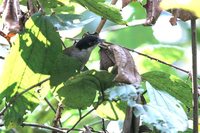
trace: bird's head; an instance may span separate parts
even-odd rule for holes
[[[81,38],[83,39],[81,39],[77,42],[75,44],[75,48],[76,46],[79,50],[86,49],[93,47],[95,47],[97,44],[102,42],[103,40],[99,38],[98,34],[95,33],[93,34],[88,33],[86,34]]]

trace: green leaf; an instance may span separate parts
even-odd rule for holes
[[[78,3],[87,8],[91,11],[97,14],[98,15],[99,15],[116,23],[121,24],[126,24],[126,22],[122,20],[122,17],[120,13],[120,10],[115,7],[112,5],[108,5],[104,3],[101,2],[105,2],[103,0],[99,1],[100,0],[71,0]]]
[[[179,100],[188,107],[191,108],[192,106],[192,90],[188,84],[187,84],[179,78],[173,75],[159,71],[153,71],[145,73],[142,75],[142,79],[145,81],[148,81],[154,88],[165,91]]]
[[[35,103],[31,103],[26,97],[22,96],[18,97],[20,99],[20,103],[19,101],[15,103],[8,109],[4,115],[5,125],[8,129],[13,128],[19,126],[20,126],[25,119],[24,116],[26,114],[26,110],[33,110],[36,106],[36,104]]]
[[[38,13],[39,14],[36,14],[30,19],[26,22],[26,26],[25,33],[19,36],[15,44],[20,45],[20,49],[19,50],[21,53],[21,55],[24,60],[30,69],[36,73],[46,74],[50,74],[52,67],[53,69],[54,63],[59,53],[61,53],[62,49],[62,42],[59,35],[55,30],[55,29],[51,23],[47,18],[47,17],[43,15]]]
[[[105,102],[99,106],[98,107],[96,110],[97,114],[102,118],[108,119],[111,120],[124,120],[125,116],[125,113],[127,105],[125,102],[121,101],[114,102],[108,101]]]
[[[56,60],[51,73],[50,81],[50,85],[52,86],[56,86],[63,82],[64,82],[69,78],[72,76],[76,75],[79,72],[82,65],[82,63],[78,60],[74,58],[68,56],[64,54],[60,54]]]
[[[59,35],[55,30],[53,26],[46,18],[46,17],[41,14],[36,14],[27,21],[25,28],[25,32],[19,35],[13,45],[9,55],[6,57],[4,67],[3,73],[0,80],[0,95],[1,101],[5,97],[7,102],[10,101],[11,97],[16,94],[21,92],[33,85],[34,85],[47,78],[47,74],[49,74],[54,65],[56,59],[58,55],[62,50],[62,43],[60,39]],[[39,103],[39,97],[44,97],[50,88],[49,84],[42,84],[40,88],[42,88],[39,94],[38,92],[38,88],[35,88],[23,94],[23,101],[20,97],[15,99],[13,106],[9,111],[5,120],[5,123],[9,123],[9,119],[13,119],[12,118],[13,113],[20,114],[17,118],[12,121],[13,123],[17,123],[23,119],[23,115],[25,115],[25,110],[33,110],[36,104]],[[28,108],[29,105],[33,105],[34,107]],[[24,106],[17,106],[21,104]],[[11,124],[14,126],[17,124]]]
[[[65,82],[63,87],[58,90],[59,97],[60,96],[64,98],[64,99],[63,103],[68,107],[75,109],[84,109],[92,104],[96,96],[96,90],[97,90],[101,91],[107,89],[104,87],[109,87],[113,85],[112,81],[114,77],[113,75],[105,71],[100,71],[100,72],[93,70],[89,71],[87,71],[80,74],[74,77],[72,77]],[[107,80],[103,79],[106,77]]]
[[[142,115],[141,117],[142,117],[143,122],[150,124],[154,126],[162,132],[172,132],[185,131],[188,127],[188,120],[187,116],[182,107],[179,100],[176,99],[167,93],[166,92],[154,89],[148,82],[146,83],[147,93],[150,99],[150,103],[146,104],[148,105],[143,105],[143,111],[141,111]]]
[[[92,104],[96,96],[96,89],[99,87],[92,81],[95,79],[88,77],[83,77],[81,78],[76,78],[72,80],[69,81],[71,82],[66,82],[63,87],[58,90],[58,92],[59,96],[64,97],[64,101],[63,102],[65,106],[75,109],[84,109]]]

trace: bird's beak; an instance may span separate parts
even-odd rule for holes
[[[98,39],[98,44],[101,44],[105,42],[105,40],[103,39]]]

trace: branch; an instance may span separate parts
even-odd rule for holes
[[[148,58],[152,60],[154,60],[160,63],[174,68],[185,73],[190,74],[190,71],[185,70],[176,66],[165,62],[154,57],[150,56],[146,54],[141,53],[134,50],[132,50],[134,49],[124,48],[130,51],[134,52],[138,54]]]
[[[44,99],[51,109],[52,109],[55,114],[57,113],[55,112],[57,112],[53,106],[46,97]],[[60,120],[59,119],[59,124],[61,128],[62,126],[62,124]]]
[[[102,117],[102,129],[104,133],[108,132],[106,130],[105,121]]]
[[[196,133],[198,132],[198,90],[197,75],[197,51],[196,36],[196,21],[193,17],[193,19],[191,19],[191,30],[192,34],[191,32],[192,40],[192,80],[193,96],[193,132]]]
[[[106,18],[102,18],[96,30],[96,34],[97,32],[99,34],[101,31],[106,22],[107,19]],[[116,4],[118,0],[112,0],[111,3],[113,5],[115,5]]]
[[[55,119],[53,121],[53,127],[58,127],[58,122],[62,128],[61,120],[60,122],[60,120],[63,108],[62,104],[58,104],[58,107],[57,107]],[[54,133],[53,131],[52,133]]]
[[[174,68],[187,74],[190,75],[190,71],[185,70],[174,65],[168,63],[156,58],[143,53],[138,52],[133,49],[128,48],[121,46],[121,47],[130,51],[138,54],[139,55],[146,57],[152,60],[154,60],[160,63],[168,66]],[[104,42],[108,45],[113,45],[115,44],[108,42]],[[101,46],[102,45],[104,46],[101,47],[105,47],[102,43],[101,45],[100,43],[100,48]]]
[[[135,20],[131,22],[127,23],[127,25],[117,25],[106,27],[103,31],[103,32],[108,31],[112,31],[119,30],[124,28],[137,26],[142,25],[144,25],[146,23],[146,19],[138,19],[140,20]]]
[[[48,79],[45,79],[42,81],[32,86],[17,94],[11,98],[11,99],[6,106],[6,107],[3,108],[0,112],[0,116],[4,115],[4,114],[6,111],[11,105],[11,104],[15,102],[17,98],[21,96],[25,93],[38,86],[42,86],[40,85],[42,84],[49,80],[51,78],[46,78]]]
[[[10,41],[10,37],[5,34],[4,32],[0,31],[0,35],[6,39],[10,46],[11,48],[12,46],[12,45]]]
[[[44,99],[49,106],[53,111],[55,114],[56,112],[56,110],[48,100],[46,97]]]
[[[21,125],[22,127],[27,126],[36,127],[44,129],[47,129],[61,133],[65,133],[68,131],[66,130],[65,130],[58,128],[53,127],[45,125],[43,125],[35,123],[29,123],[23,122]]]
[[[79,122],[92,112],[97,108],[94,108],[92,109],[85,114],[86,115],[81,116],[77,122],[76,122],[72,128],[67,131],[67,133],[73,130],[79,123]]]
[[[52,131],[56,131],[61,133],[65,133],[68,132],[66,131],[70,129],[66,128],[56,128],[51,126],[34,123],[30,123],[24,122],[20,125],[23,127],[27,126],[31,127],[35,127],[44,129],[48,129]],[[84,130],[78,129],[72,129],[75,131],[82,131]],[[6,126],[4,124],[0,124],[0,127]]]

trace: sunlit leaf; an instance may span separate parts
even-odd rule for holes
[[[97,114],[102,118],[108,119],[111,120],[124,120],[125,116],[125,113],[127,105],[126,103],[121,101],[115,102],[108,101],[104,103],[99,106],[96,110]]]
[[[62,43],[58,34],[55,30],[52,24],[48,21],[44,15],[40,14],[36,14],[27,21],[25,28],[25,32],[19,35],[18,36],[11,50],[9,55],[6,57],[3,74],[1,75],[0,86],[0,93],[1,101],[5,96],[8,102],[14,94],[19,93],[33,85],[37,84],[39,82],[47,78],[47,74],[49,74],[54,65],[54,63],[58,55],[62,50]],[[9,120],[13,117],[13,113],[17,114],[17,113],[21,114],[15,119],[13,119],[12,124],[14,126],[18,123],[22,122],[23,118],[21,118],[24,114],[25,110],[29,110],[32,111],[37,103],[39,103],[39,97],[44,97],[48,91],[50,85],[44,84],[37,88],[33,89],[27,92],[23,96],[23,101],[19,98],[14,99],[13,107],[8,110],[9,113],[6,112],[5,123],[9,124]],[[28,108],[29,105],[34,105],[30,108]],[[21,103],[24,106],[20,106]],[[5,126],[11,126],[7,125]]]
[[[104,1],[105,0],[98,1],[100,0],[71,0],[78,3],[87,8],[91,11],[97,14],[98,15],[99,15],[112,21],[119,24],[126,24],[122,19],[122,17],[120,13],[120,10],[115,7],[114,6],[103,3]]]
[[[165,91],[179,100],[188,107],[191,108],[192,106],[192,90],[188,84],[187,84],[179,78],[173,75],[170,75],[170,74],[158,71],[153,71],[145,73],[142,75],[142,79],[149,82],[151,85],[157,89]]]
[[[33,110],[36,106],[36,103],[30,102],[29,99],[25,98],[24,96],[20,96],[19,99],[20,99],[20,103],[19,101],[17,102],[7,110],[4,116],[5,124],[8,129],[11,128],[19,126],[26,118],[24,116],[27,112],[25,111],[29,110]]]
[[[176,8],[181,8],[187,10],[188,10],[195,13],[196,16],[200,17],[200,7],[199,9],[200,5],[200,1],[198,0],[162,0],[161,5],[160,3],[161,8],[166,9],[164,10]]]
[[[124,119],[125,115],[126,107],[127,109],[127,104],[132,107],[136,106],[136,101],[139,95],[142,91],[141,89],[137,89],[132,85],[123,85],[119,86],[115,86],[106,90],[105,93],[108,97],[110,101],[106,102],[98,107],[97,110],[96,110],[99,116],[105,118],[112,120]],[[116,102],[110,102],[113,100],[120,100]]]

